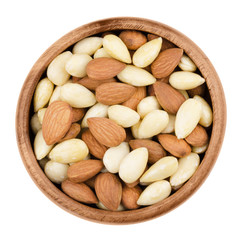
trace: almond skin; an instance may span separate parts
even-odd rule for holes
[[[118,177],[115,175],[111,173],[101,173],[96,177],[95,184],[95,188],[96,194],[98,198],[103,204],[106,208],[113,211],[118,209],[118,207],[121,201],[122,191],[122,186],[120,181]]]
[[[122,104],[122,105],[130,108],[136,111],[137,107],[137,106],[140,102],[142,99],[146,97],[146,87],[144,86],[142,87],[137,87],[135,92],[128,100],[123,103]]]
[[[112,58],[102,57],[103,58],[99,58],[91,60],[88,64],[86,68],[87,74],[89,78],[101,81],[101,80],[105,80],[111,78],[112,78],[122,71],[126,66],[125,64],[117,60]]]
[[[55,101],[49,105],[44,115],[42,126],[42,129],[43,137],[47,145],[51,145],[56,143],[62,139],[66,134],[70,128],[71,126],[73,117],[72,108],[68,103],[61,101]]]
[[[126,139],[126,133],[123,127],[120,126],[114,122],[114,121],[107,118],[102,118],[96,117],[94,118],[88,118],[87,120],[89,128],[92,134],[97,140],[99,142],[104,145],[108,147],[113,147],[117,146]]]
[[[148,160],[149,163],[152,164],[153,164],[161,158],[166,156],[166,152],[160,144],[154,141],[145,139],[134,139],[136,140],[131,140],[129,143],[130,146],[133,150],[142,147],[146,147],[148,150],[149,155]]]
[[[208,135],[206,131],[202,126],[198,124],[196,127],[185,139],[189,144],[195,147],[201,147],[206,144],[207,144],[208,140]]]
[[[179,63],[183,54],[183,50],[179,48],[173,48],[169,49],[162,51],[154,61],[151,66],[152,74],[157,78],[161,78],[166,77],[172,73]]]
[[[100,81],[98,80],[92,79],[88,77],[84,77],[84,78],[78,80],[77,83],[78,83],[84,86],[90,90],[96,90],[97,87],[104,83],[116,82],[116,79],[113,78],[101,80]]]
[[[125,44],[129,50],[135,50],[139,48],[141,46],[147,42],[147,38],[146,37],[143,33],[137,31],[125,30],[127,31],[122,31],[119,36],[121,39]]]
[[[89,129],[84,132],[83,132],[82,136],[82,140],[85,142],[89,149],[90,153],[94,156],[99,159],[102,159],[104,155],[107,150],[107,147],[102,144],[96,140],[96,139],[92,134]]]
[[[142,193],[142,189],[138,186],[136,186],[131,188],[125,185],[123,188],[122,193],[122,204],[128,209],[135,209],[139,208],[139,204],[138,206],[137,201],[141,193]]]
[[[127,84],[121,83],[114,82],[110,83],[106,83],[102,84],[96,88],[96,97],[97,101],[103,104],[108,105],[113,105],[125,102],[126,101],[135,93],[136,89],[136,88]]]
[[[76,122],[80,121],[83,117],[85,113],[85,110],[82,108],[72,108],[73,117],[72,122]]]
[[[159,134],[157,137],[160,143],[163,147],[163,148],[174,156],[177,157],[183,157],[191,153],[191,148],[188,143],[184,140],[182,139],[178,139],[175,135],[167,134]]]
[[[77,201],[89,204],[94,204],[98,203],[98,201],[94,193],[86,184],[82,183],[74,183],[67,179],[68,180],[63,181],[61,185],[63,191],[72,198]]]
[[[68,132],[66,134],[59,142],[60,142],[74,138],[76,138],[79,133],[80,133],[81,129],[81,128],[80,124],[76,123],[73,123],[70,128]]]
[[[91,160],[83,160],[76,163],[72,165],[68,168],[67,175],[69,180],[73,182],[77,182],[78,183],[83,182],[93,177],[94,176],[99,172],[100,172],[103,167],[104,166],[102,161],[98,160],[94,160],[90,159]]]
[[[160,81],[155,82],[153,85],[154,92],[159,103],[165,111],[166,111],[171,114],[176,114],[178,110],[184,101],[186,100],[184,96],[179,92],[168,84],[164,83]]]

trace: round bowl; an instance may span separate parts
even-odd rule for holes
[[[16,115],[16,133],[19,150],[24,164],[30,176],[41,191],[51,200],[56,204],[65,210],[81,218],[92,221],[111,224],[125,224],[141,222],[158,217],[174,209],[190,197],[202,184],[207,177],[216,162],[224,137],[226,121],[226,106],[224,94],[220,80],[214,68],[209,60],[197,45],[184,35],[176,30],[164,24],[155,21],[139,18],[123,17],[112,18],[96,21],[82,26],[70,32],[61,38],[46,50],[33,66],[26,79],[22,88],[19,98]],[[135,210],[123,211],[116,212],[103,210],[87,206],[76,201],[66,195],[48,179],[40,167],[34,155],[31,136],[29,132],[29,118],[33,94],[37,84],[50,62],[59,54],[80,40],[91,35],[113,30],[123,30],[125,29],[138,30],[158,35],[168,40],[184,50],[187,55],[194,61],[202,75],[205,78],[213,110],[213,120],[211,136],[208,148],[195,174],[177,191],[164,200],[156,204]]]

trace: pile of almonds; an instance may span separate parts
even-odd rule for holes
[[[32,130],[35,135],[34,144],[34,152],[36,157],[48,178],[56,184],[60,184],[63,191],[73,199],[86,204],[95,204],[99,208],[115,211],[119,211],[127,209],[135,209],[141,206],[152,205],[166,198],[172,193],[177,190],[194,174],[200,163],[200,154],[204,153],[208,147],[209,137],[207,132],[212,123],[212,111],[210,105],[205,99],[205,80],[200,74],[195,64],[183,51],[172,43],[158,36],[138,31],[124,30],[119,33],[115,32],[104,33],[100,36],[94,36],[83,39],[74,45],[71,51],[66,51],[57,56],[48,66],[45,78],[41,79],[36,88],[33,100],[34,114],[31,118],[30,123]]]

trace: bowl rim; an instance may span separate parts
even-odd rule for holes
[[[81,218],[95,222],[109,224],[129,224],[141,222],[158,217],[174,209],[187,200],[203,184],[213,167],[217,159],[223,142],[226,125],[226,102],[222,86],[219,78],[213,66],[210,61],[200,48],[196,44],[183,34],[175,29],[162,23],[148,19],[133,17],[114,17],[99,20],[83,25],[73,30],[66,34],[50,46],[40,57],[33,66],[26,78],[19,96],[16,112],[16,136],[20,154],[25,167],[32,179],[40,190],[52,201],[60,207],[70,213]],[[42,75],[51,61],[59,54],[83,38],[103,32],[114,30],[138,30],[158,35],[172,42],[178,47],[182,48],[187,55],[192,59],[206,80],[207,87],[209,91],[212,103],[213,113],[213,119],[212,132],[208,148],[200,165],[192,177],[177,191],[167,198],[154,205],[134,210],[114,212],[91,207],[78,202],[69,197],[56,187],[46,176],[40,167],[34,155],[30,140],[29,129],[29,120],[30,106],[35,88]]]

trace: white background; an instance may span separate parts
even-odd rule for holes
[[[240,81],[239,77],[240,53],[240,14],[237,0],[219,1],[202,0],[198,1],[177,0],[173,1],[136,0],[120,1],[107,0],[91,1],[75,1],[71,0],[59,1],[44,1],[9,0],[0,2],[0,40],[1,44],[0,57],[1,64],[0,95],[1,104],[0,113],[0,147],[1,158],[0,187],[0,239],[136,239],[220,239],[240,239],[239,227],[240,203],[240,176],[239,137],[240,133],[239,120],[239,95]],[[185,203],[173,211],[159,218],[139,224],[120,226],[98,224],[77,218],[61,209],[44,196],[35,185],[29,176],[23,165],[17,148],[15,134],[15,111],[19,93],[25,79],[33,64],[38,58],[52,43],[71,30],[86,23],[99,19],[117,16],[132,16],[149,18],[166,24],[177,29],[189,37],[205,52],[217,70],[223,85],[227,102],[228,119],[225,140],[219,157],[209,177],[199,190]]]

